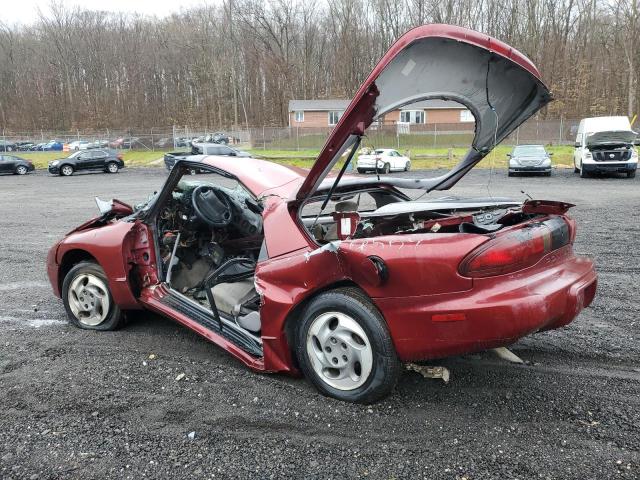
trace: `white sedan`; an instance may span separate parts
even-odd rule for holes
[[[409,157],[401,155],[397,150],[391,149],[375,149],[372,153],[359,155],[356,164],[356,168],[359,173],[364,173],[368,171],[384,173],[386,174],[392,171],[409,171],[411,165],[411,161]]]

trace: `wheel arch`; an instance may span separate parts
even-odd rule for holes
[[[98,261],[92,254],[85,250],[76,248],[65,252],[59,264],[58,275],[58,285],[59,291],[62,291],[62,284],[69,271],[76,265],[84,261],[89,261],[99,265]]]

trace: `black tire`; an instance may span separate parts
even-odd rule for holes
[[[296,334],[295,351],[298,362],[306,378],[324,395],[344,401],[367,404],[375,402],[387,396],[394,388],[401,374],[402,366],[397,357],[393,343],[385,322],[381,314],[364,293],[355,288],[343,288],[322,293],[311,300],[302,311]],[[351,390],[342,390],[329,385],[313,368],[307,349],[307,336],[314,320],[324,313],[337,312],[347,315],[356,322],[365,333],[372,352],[372,369],[363,384]]]
[[[406,172],[410,171],[411,166],[411,162],[407,162],[405,166],[405,167],[404,171]]]
[[[515,176],[515,173],[510,171],[508,171],[508,177],[512,177]]]
[[[18,165],[20,166],[16,167],[15,173],[18,175],[24,175],[28,172],[28,168],[23,165]]]
[[[574,173],[579,173],[580,171],[575,164],[575,161],[574,163]]]
[[[123,324],[124,317],[121,310],[115,303],[108,287],[108,280],[102,268],[98,264],[87,261],[83,261],[74,266],[67,274],[64,278],[61,293],[66,312],[71,323],[77,327],[83,329],[103,331],[115,330]],[[82,275],[91,275],[104,282],[106,292],[109,302],[109,307],[103,320],[99,323],[95,325],[90,325],[85,323],[74,314],[70,305],[69,298],[69,289],[75,279]]]
[[[634,171],[628,171],[627,174],[627,178],[635,178],[636,174],[636,170],[632,170]]]
[[[588,178],[589,176],[589,175],[583,167],[579,169],[579,172],[580,178]]]
[[[73,175],[74,171],[74,168],[70,165],[66,164],[61,166],[59,171],[61,176],[69,176]]]
[[[389,174],[390,172],[390,165],[389,163],[385,163],[383,167],[382,173],[385,174]]]
[[[113,174],[118,173],[119,169],[119,167],[117,163],[115,162],[108,162],[106,165],[105,170],[107,173],[111,173]]]

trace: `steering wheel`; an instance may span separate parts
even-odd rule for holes
[[[233,221],[233,213],[230,201],[226,193],[219,188],[208,185],[202,185],[195,188],[192,194],[192,205],[197,217],[208,225],[215,228],[220,228],[228,226]]]

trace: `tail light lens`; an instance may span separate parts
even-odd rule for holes
[[[123,160],[123,155],[122,153],[118,153],[116,156],[117,159],[119,160]]]
[[[477,248],[461,262],[459,269],[461,275],[474,278],[482,278],[512,273],[534,265],[544,256],[548,253],[570,243],[571,235],[568,224],[561,218],[557,217],[541,223],[528,225],[523,228],[500,235]]]

